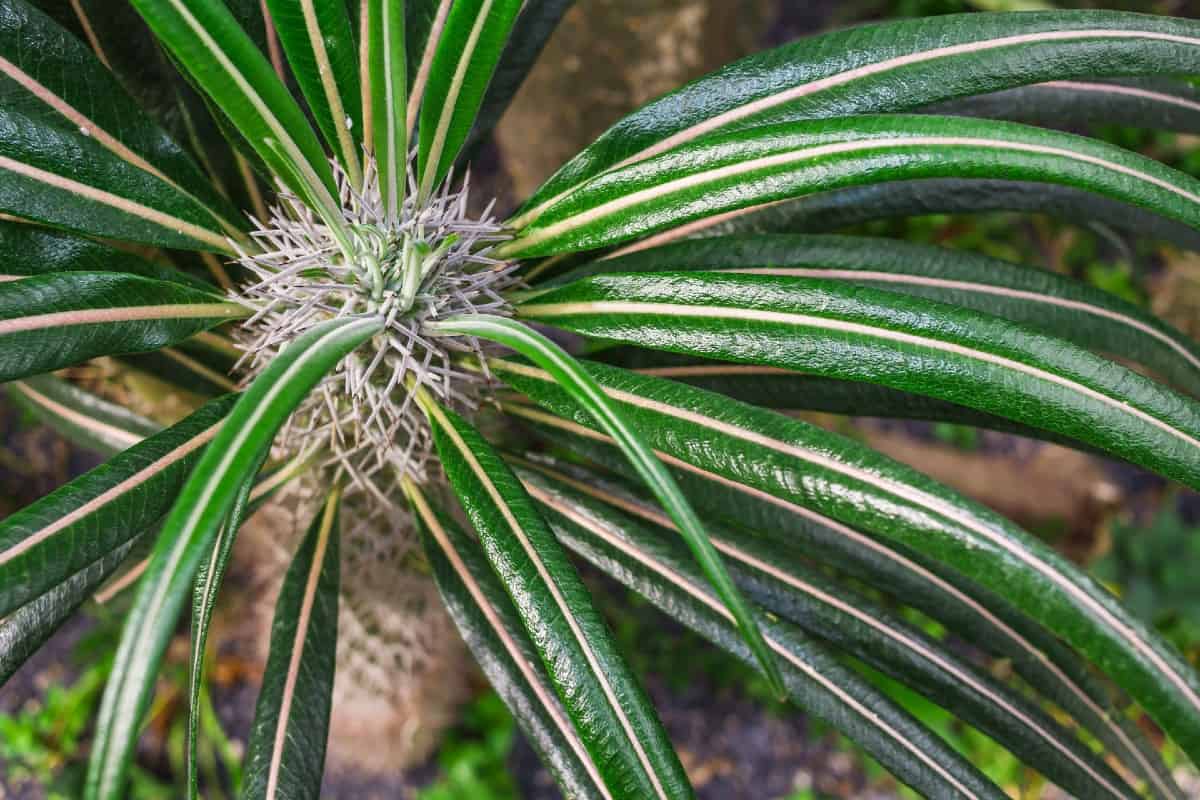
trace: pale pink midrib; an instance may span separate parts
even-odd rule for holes
[[[830,330],[930,348],[997,366],[1069,389],[1102,404],[1132,415],[1200,451],[1200,441],[1170,424],[1144,411],[1089,387],[1047,371],[1007,358],[946,341],[863,324],[808,315],[753,309],[629,301],[595,301],[575,303],[541,304],[532,303],[521,308],[530,317],[552,317],[580,313],[633,313],[683,317],[696,316],[772,323]]]
[[[736,623],[730,611],[715,598],[665,566],[636,549],[631,547],[622,539],[612,534],[590,518],[578,513],[575,509],[563,506],[553,495],[532,484],[525,485],[531,495],[552,508],[557,512],[600,537],[629,556],[664,576],[681,589],[710,608],[732,624]],[[969,798],[975,796],[951,774],[854,697],[797,657],[787,648],[768,634],[764,633],[764,640],[775,652],[835,696],[862,717],[869,720],[885,732],[892,739]]]
[[[1200,112],[1200,104],[1195,101],[1161,92],[1118,84],[1096,83],[1082,81],[1062,80],[1036,84],[1035,87],[1060,88],[1086,92],[1123,94],[1162,103],[1181,107]]]
[[[908,283],[914,285],[953,289],[1024,300],[1067,308],[1110,319],[1138,330],[1162,342],[1194,366],[1200,369],[1200,359],[1181,344],[1166,334],[1145,322],[1113,310],[1082,301],[996,285],[902,273],[894,273],[870,270],[767,267],[743,267],[715,270],[732,273],[769,275],[784,277],[826,278],[852,281],[857,280],[890,283]]]
[[[4,156],[0,156],[0,168],[32,179],[61,190],[79,195],[116,209],[132,216],[138,217],[210,245],[223,252],[230,250],[228,240],[215,232],[120,196]]]
[[[0,553],[0,566],[11,561],[65,528],[92,514],[137,486],[176,463],[212,439],[222,423],[218,422],[203,432],[183,443],[151,464],[46,526],[33,535]]]
[[[930,147],[974,147],[1054,156],[1092,165],[1147,183],[1190,202],[1200,204],[1200,196],[1161,178],[1099,157],[1062,148],[1001,139],[990,139],[977,137],[912,135],[853,140],[802,148],[763,156],[709,169],[626,194],[548,225],[512,242],[507,252],[511,254],[638,205],[706,184],[762,170],[767,170],[832,155],[917,146]]]
[[[1113,724],[1107,713],[1052,660],[1018,632],[971,597],[924,567],[851,528],[812,510],[759,489],[706,470],[663,451],[655,450],[656,456],[664,462],[807,519],[836,532],[863,548],[877,554],[925,580],[975,613],[1042,664],[1064,686],[1069,688],[1079,701],[1119,739],[1141,764],[1147,775],[1159,785],[1167,796],[1174,794],[1161,784],[1156,771],[1119,725]],[[610,438],[585,426],[528,408],[503,404],[508,411],[600,441],[613,442]],[[548,374],[538,369],[505,361],[504,368],[548,381],[552,380]],[[604,392],[615,397],[614,391],[606,388]],[[870,484],[872,475],[867,474],[865,480]]]
[[[325,554],[334,524],[334,518],[337,508],[336,502],[327,502],[304,589],[283,690],[281,697],[279,714],[271,757],[265,796],[271,800],[277,796],[279,775],[299,670],[307,642],[307,635],[317,588],[324,564]]]
[[[487,620],[502,641],[507,652],[570,745],[576,757],[587,771],[596,787],[607,800],[613,799],[572,725],[568,722],[558,701],[547,692],[539,677],[535,674],[523,654],[510,635],[494,608],[484,594],[436,518],[428,509],[422,497],[416,504],[419,512]]]
[[[88,309],[57,312],[5,320],[0,320],[0,336],[55,327],[166,319],[231,318],[244,315],[244,309],[231,303],[215,303],[211,304],[187,304]]]
[[[965,54],[1037,42],[1095,38],[1141,38],[1187,44],[1200,45],[1200,39],[1152,32],[1115,29],[1054,31],[1018,35],[965,43],[909,54],[848,70],[778,92],[724,112],[669,136],[586,179],[584,183],[608,172],[645,160],[725,126],[794,100],[869,76],[918,63]],[[526,223],[582,184],[576,184],[514,220],[514,224]]]
[[[92,431],[95,435],[103,437],[124,447],[129,447],[141,441],[143,437],[113,425],[108,424],[87,416],[56,401],[21,380],[13,384],[16,389],[35,403],[51,410],[57,415],[86,430]]]
[[[458,432],[446,417],[433,407],[434,414],[478,479],[484,486],[492,501],[501,513],[513,534],[537,571],[539,576],[554,600],[598,682],[613,712],[619,720],[625,735],[634,750],[643,769],[659,797],[666,800],[667,796],[659,778],[609,680],[559,588],[519,522],[495,485]]]
[[[429,77],[436,48],[447,19],[452,0],[442,0],[430,30],[422,56],[421,62],[410,93],[407,112],[406,125],[410,136],[414,130]]]

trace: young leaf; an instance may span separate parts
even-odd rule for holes
[[[337,156],[353,186],[362,186],[362,168],[360,157],[362,135],[361,94],[357,50],[345,3],[314,0],[268,0],[271,19],[297,81],[324,137]]]
[[[427,398],[421,398],[447,478],[476,531],[494,571],[501,576],[575,726],[614,797],[676,798],[692,796],[690,785],[650,703],[613,644],[603,620],[593,608],[586,588],[513,474],[481,436],[456,417]]]
[[[652,275],[595,276],[540,295],[520,308],[523,315],[593,337],[723,360],[787,368],[813,374],[874,383],[933,396],[1074,438],[1200,488],[1200,404],[1074,345],[991,316],[919,298],[831,282],[769,276],[704,273],[659,273]]]
[[[391,219],[397,219],[408,181],[407,74],[404,4],[385,0],[364,0],[367,16],[369,50],[367,62],[371,112],[370,118],[372,142],[385,206]]]
[[[683,386],[592,364],[586,367],[670,465],[723,487],[745,487],[748,494],[802,517],[813,512],[840,524],[843,537],[858,529],[904,546],[952,569],[1001,596],[1064,638],[1105,672],[1147,710],[1187,752],[1200,751],[1200,688],[1193,670],[1157,636],[1134,618],[1108,593],[1051,550],[998,515],[964,499],[926,477],[846,439],[794,420]],[[493,360],[491,367],[513,385],[573,421],[581,432],[596,426],[543,370]]]
[[[63,368],[99,356],[152,350],[173,344],[229,320],[247,316],[250,311],[219,296],[176,284],[120,273],[69,272],[49,274],[0,283],[0,382]]]
[[[893,115],[782,123],[710,136],[651,159],[604,173],[524,222],[519,237],[497,248],[497,255],[531,257],[606,246],[723,213],[822,191],[872,183],[934,178],[998,178],[1063,185],[1144,208],[1170,220],[1200,229],[1200,181],[1145,157],[1095,140],[1016,124],[951,117]]]
[[[518,612],[488,564],[478,544],[450,522],[435,513],[415,485],[404,484],[420,528],[425,551],[444,600],[460,632],[493,687],[509,707],[517,721],[568,797],[590,800],[614,800],[594,762],[555,694],[555,689],[540,662],[537,649],[522,626]]]
[[[421,197],[429,197],[447,175],[471,129],[515,18],[522,4],[521,0],[459,0],[451,5],[445,27],[437,43],[427,86],[422,97],[418,147],[418,171]]]
[[[263,371],[237,402],[226,421],[186,483],[165,522],[127,618],[110,680],[100,710],[85,790],[87,800],[114,800],[122,795],[125,774],[158,667],[196,571],[232,507],[243,482],[257,463],[257,458],[301,400],[342,357],[382,329],[382,321],[374,318],[343,318],[320,324],[297,339]]]
[[[241,795],[245,799],[319,798],[324,763],[336,659],[340,559],[338,520],[340,493],[336,488],[329,496],[321,513],[313,522],[287,572],[276,605],[272,627],[270,651],[251,732]]]
[[[474,314],[447,319],[427,325],[430,330],[485,338],[513,348],[550,372],[568,394],[574,398],[619,445],[639,474],[675,522],[694,556],[716,591],[725,603],[772,686],[782,695],[783,683],[777,667],[741,596],[708,539],[702,524],[686,498],[635,427],[629,425],[597,384],[578,363],[550,340],[528,327],[504,318]]]

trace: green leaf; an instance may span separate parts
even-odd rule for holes
[[[796,504],[784,502],[751,486],[734,482],[716,483],[711,473],[681,466],[676,473],[678,481],[713,521],[725,523],[726,529],[769,540],[775,551],[786,557],[813,559],[885,592],[898,604],[910,606],[946,626],[949,631],[1012,665],[1014,672],[1072,716],[1162,798],[1180,798],[1180,793],[1158,758],[1158,746],[1152,746],[1125,710],[1128,700],[1109,683],[1098,681],[1089,665],[1036,622],[993,593],[964,579],[946,567],[886,539],[879,541],[837,521]],[[618,451],[583,436],[592,432],[566,433],[573,423],[530,408],[513,406],[508,410],[548,431],[546,443],[584,455],[635,480]]]
[[[406,59],[408,63],[408,84],[410,91],[407,112],[407,129],[410,134],[415,130],[417,117],[430,75],[433,60],[452,5],[452,0],[405,0]]]
[[[965,118],[895,115],[784,123],[711,136],[634,165],[614,169],[588,182],[529,220],[517,238],[497,248],[496,255],[529,257],[602,247],[727,212],[822,191],[872,183],[929,178],[1004,178],[1068,186],[1147,209],[1165,218],[1200,229],[1200,180],[1117,147],[1085,138],[1016,124]]]
[[[4,684],[51,636],[110,577],[117,571],[133,548],[150,534],[146,530],[110,551],[7,616],[0,623],[0,687]]]
[[[516,221],[519,226],[566,192],[612,167],[638,162],[690,142],[716,130],[790,118],[824,119],[849,115],[905,111],[948,99],[1052,80],[1105,75],[1189,74],[1200,71],[1200,25],[1194,21],[1099,10],[1034,13],[948,15],[860,26],[808,38],[744,58],[648,104],[611,127],[598,140],[565,165],[532,196]]]
[[[246,771],[241,792],[241,798],[317,798],[320,794],[336,664],[339,578],[339,542],[338,519],[340,492],[334,489],[320,514],[313,522],[287,572],[276,604],[268,660],[258,701],[246,759]]]
[[[445,603],[462,636],[489,681],[506,704],[567,797],[595,800],[613,800],[596,766],[559,701],[534,644],[522,626],[518,612],[496,576],[492,573],[479,545],[449,521],[434,513],[418,490],[410,484],[406,486],[422,535],[423,545]]]
[[[972,253],[879,238],[840,236],[759,236],[707,237],[586,264],[553,281],[554,285],[591,274],[698,270],[822,279],[879,288],[960,306],[1032,326],[1085,348],[1142,364],[1193,395],[1200,396],[1200,348],[1184,334],[1134,305],[1096,288],[1054,273]]]
[[[925,110],[936,113],[1012,120],[1062,129],[1092,124],[1116,125],[1191,133],[1200,133],[1200,91],[1187,82],[1167,78],[1121,79],[1093,79],[1054,81],[941,103]]]
[[[472,127],[512,26],[522,4],[520,0],[459,0],[452,4],[433,57],[428,82],[422,97],[418,145],[418,174],[421,197],[429,197],[447,175]]]
[[[528,0],[523,5],[485,95],[464,151],[468,153],[490,134],[509,106],[562,18],[574,5],[576,0]]]
[[[923,179],[888,182],[817,193],[794,200],[743,209],[728,215],[713,216],[631,245],[628,250],[689,236],[708,236],[741,233],[791,233],[832,231],[876,220],[936,214],[973,214],[1001,211],[1046,214],[1072,226],[1105,225],[1138,238],[1162,239],[1191,250],[1200,250],[1200,232],[1186,224],[1169,220],[1136,206],[1103,197],[1078,189],[1050,184],[1008,180]]]
[[[0,382],[62,368],[97,356],[146,351],[168,346],[226,321],[246,316],[250,311],[219,296],[176,284],[120,273],[55,273],[0,283]]]
[[[241,397],[181,491],[166,520],[128,616],[99,715],[85,790],[87,800],[105,800],[121,797],[125,774],[159,665],[196,572],[233,505],[242,483],[257,464],[258,456],[271,441],[288,416],[326,373],[346,354],[382,329],[382,321],[374,318],[342,318],[318,325],[297,339],[261,373]]]
[[[272,21],[296,79],[321,132],[356,187],[362,185],[361,144],[363,134],[360,79],[358,73],[358,53],[345,3],[314,0],[267,0]]]
[[[210,403],[178,424],[153,435],[0,522],[0,617],[41,595],[156,524],[168,510],[203,447],[215,436],[223,418],[233,403],[230,397]]]
[[[23,407],[75,444],[106,456],[121,452],[162,430],[162,426],[135,413],[122,406],[95,395],[53,375],[41,375],[8,384],[9,395]]]
[[[614,797],[692,797],[690,785],[649,701],[617,651],[578,574],[515,477],[492,448],[464,422],[418,394],[433,429],[434,439],[448,480],[479,537],[488,558],[514,602],[569,715]]]
[[[741,586],[767,609],[910,686],[990,736],[1073,795],[1083,797],[1135,797],[1139,795],[1072,734],[1031,701],[955,655],[946,643],[932,638],[864,596],[824,576],[763,539],[728,528],[714,528],[714,543],[730,561]],[[641,520],[671,531],[674,523],[640,499],[582,475],[574,477],[532,463],[518,472],[530,494],[565,518],[593,515],[612,523],[631,547],[642,552],[667,552],[678,563],[681,553],[670,537],[646,528]]]
[[[731,361],[787,368],[817,375],[882,384],[968,406],[1082,441],[1192,486],[1200,487],[1200,405],[1126,368],[1065,342],[991,316],[919,298],[825,281],[770,276],[705,273],[594,276],[542,294],[519,308],[522,315],[596,338],[636,343],[642,346]]]
[[[1120,606],[1114,598],[1058,555],[997,514],[964,499],[925,476],[846,439],[794,420],[685,386],[591,364],[587,368],[671,466],[704,479],[703,484],[737,489],[794,517],[814,514],[837,524],[841,539],[855,534],[854,529],[909,548],[995,592],[1063,638],[1117,682],[1192,756],[1200,747],[1200,687],[1192,668]],[[491,368],[516,387],[574,423],[581,433],[595,426],[542,370],[492,359]],[[735,524],[755,525],[745,517]],[[544,415],[552,426],[556,417]]]
[[[310,197],[325,208],[336,208],[336,192],[331,170],[322,147],[306,118],[267,60],[220,0],[130,0],[158,37],[253,147],[258,155],[285,184],[302,197]]]
[[[599,386],[578,363],[550,340],[526,326],[508,319],[480,314],[471,314],[427,324],[429,330],[484,338],[514,349],[551,373],[559,384],[618,444],[638,473],[674,521],[696,560],[732,615],[770,683],[781,695],[784,691],[782,679],[775,663],[741,596],[709,541],[703,525],[688,501],[637,429],[627,423]]]
[[[396,219],[407,187],[408,171],[407,80],[404,4],[385,0],[364,0],[368,16],[368,75],[370,91],[370,114],[365,114],[371,127],[372,144],[376,159],[382,196],[390,219]]]
[[[906,783],[930,797],[1003,797],[1003,793],[953,750],[867,683],[838,662],[793,625],[763,615],[759,622],[784,665],[784,674],[791,699],[807,711],[827,721],[850,736]],[[537,499],[551,508],[554,531],[563,543],[621,583],[637,591],[664,612],[745,661],[750,661],[749,651],[734,633],[731,619],[689,559],[677,559],[662,543],[643,540],[636,544],[626,538],[627,526],[615,523],[611,512],[600,513],[593,507],[563,503],[557,494],[530,487]]]
[[[268,452],[264,451],[260,456],[259,464],[251,469],[249,478],[244,480],[227,518],[221,528],[208,559],[198,569],[193,590],[191,643],[189,662],[186,776],[189,800],[194,800],[198,795],[199,782],[197,768],[198,725],[200,713],[200,696],[204,678],[205,654],[208,632],[216,602],[237,533],[246,515],[250,498],[261,464]]]
[[[245,226],[236,209],[217,192],[190,156],[155,123],[124,90],[115,77],[85,44],[24,0],[2,0],[0,6],[0,73],[6,78],[5,109],[72,139],[84,135],[131,169],[164,184],[209,210],[202,222],[235,236]],[[84,173],[53,170],[71,178]],[[150,202],[151,208],[169,208]]]
[[[182,284],[197,289],[212,292],[213,288],[211,284],[174,268],[144,259],[136,255],[91,240],[25,223],[0,220],[0,253],[4,254],[0,266],[0,282],[55,272],[118,272]]]

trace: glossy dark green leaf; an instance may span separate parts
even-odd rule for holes
[[[575,359],[547,338],[529,327],[510,319],[481,314],[453,317],[426,325],[431,331],[446,332],[486,339],[513,349],[553,374],[559,383],[598,423],[620,446],[642,479],[677,525],[698,563],[734,618],[772,687],[781,694],[785,691],[778,669],[740,594],[708,539],[703,524],[662,463],[657,458],[637,429],[627,424],[600,388]]]
[[[1200,488],[1200,404],[1127,369],[1069,343],[992,316],[921,298],[827,281],[772,276],[705,273],[658,273],[594,276],[542,294],[520,308],[523,315],[592,337],[737,362],[781,367],[824,376],[875,383],[964,405],[1073,438]]]
[[[98,396],[60,378],[50,375],[41,375],[8,384],[9,395],[38,419],[75,444],[106,456],[120,453],[162,430],[162,426],[122,406]]]
[[[903,781],[930,797],[996,797],[1004,795],[953,750],[856,675],[845,668],[792,624],[763,615],[760,622],[772,647],[783,662],[790,698],[805,710],[829,722],[855,740]],[[551,519],[555,532],[566,545],[622,583],[640,593],[669,615],[745,661],[749,650],[732,636],[731,621],[691,562],[680,562],[661,542],[645,541],[635,544],[626,539],[624,526],[615,523],[611,515],[597,513],[594,507],[560,504],[558,496],[530,487],[538,499],[553,509]]]
[[[955,117],[893,115],[782,123],[709,136],[656,157],[600,175],[525,221],[518,237],[497,249],[498,255],[530,257],[603,247],[724,213],[822,191],[872,183],[930,178],[1000,178],[1063,185],[1146,209],[1167,219],[1200,229],[1200,181],[1145,157],[1091,139],[1010,123]]]
[[[212,285],[175,268],[146,260],[138,256],[91,240],[29,224],[0,220],[0,281],[45,274],[53,272],[121,272],[158,280],[178,283],[202,290],[212,291]]]
[[[66,367],[97,356],[147,351],[170,345],[229,320],[247,316],[248,310],[218,295],[167,282],[118,273],[71,272],[49,274],[0,283],[0,382]]]
[[[383,321],[372,318],[345,318],[322,323],[298,338],[259,375],[239,399],[181,491],[165,521],[126,622],[96,726],[97,734],[90,760],[84,797],[99,800],[122,797],[124,779],[159,665],[198,568],[235,501],[241,485],[286,419],[325,374],[334,368],[344,355],[381,330]]]
[[[1136,306],[1099,289],[1046,270],[1020,266],[1007,261],[971,253],[880,238],[782,235],[717,237],[682,242],[587,264],[553,281],[560,284],[588,274],[695,270],[734,272],[831,280],[909,294],[980,311],[1029,325],[1093,351],[1139,363],[1194,395],[1200,396],[1200,347],[1184,334]]]
[[[410,96],[406,114],[408,132],[414,132],[421,103],[429,78],[437,43],[445,26],[453,0],[405,0],[406,59],[408,63],[408,84]]]
[[[620,655],[577,572],[513,474],[486,441],[458,417],[424,399],[441,462],[449,482],[480,539],[492,568],[505,585],[572,721],[613,796],[659,798],[692,797],[691,788],[676,755],[648,699]]]
[[[256,709],[246,760],[246,771],[240,796],[248,800],[260,798],[319,798],[321,787],[336,662],[339,578],[339,540],[338,517],[340,492],[333,492],[310,527],[285,576],[276,605],[271,632],[270,650]]]
[[[1200,91],[1185,81],[1160,78],[1139,79],[1092,79],[1053,81],[938,104],[927,109],[931,113],[974,116],[1017,121],[1064,129],[1070,126],[1100,124],[1195,133],[1200,132]]]
[[[459,0],[452,4],[433,57],[428,82],[421,97],[420,124],[418,134],[418,176],[421,197],[428,197],[440,184],[450,170],[469,134],[513,24],[522,4],[521,0]]]
[[[367,16],[367,55],[365,64],[369,78],[369,107],[364,113],[371,130],[365,135],[370,136],[379,175],[380,192],[389,217],[394,218],[398,215],[408,183],[408,82],[406,53],[405,4],[376,0],[364,0]]]
[[[85,603],[108,578],[115,574],[136,544],[149,534],[143,533],[113,549],[10,614],[0,621],[0,687],[49,639],[51,635]]]
[[[1186,74],[1200,71],[1200,24],[1189,20],[1102,11],[1056,11],[1032,13],[946,15],[861,26],[808,38],[745,58],[648,104],[611,127],[598,140],[565,165],[532,196],[518,221],[580,184],[612,167],[643,160],[722,128],[786,117],[822,119],[855,114],[905,111],[942,100],[1053,80],[1102,75]]]
[[[1136,700],[1191,754],[1200,744],[1200,680],[1179,655],[1126,611],[1113,597],[1057,554],[997,514],[963,498],[926,477],[852,441],[807,424],[682,385],[590,364],[588,369],[641,428],[664,459],[675,468],[728,488],[745,487],[745,493],[796,516],[825,518],[837,524],[842,537],[853,536],[856,529],[909,548],[995,592],[1049,628],[1091,660]],[[592,424],[541,370],[494,360],[492,366],[512,385],[576,423],[576,430],[586,432]],[[746,518],[736,524],[754,524]]]
[[[324,208],[334,208],[336,194],[330,166],[316,136],[303,113],[264,56],[221,0],[130,0],[166,47],[236,126],[266,164],[295,192]]]
[[[492,571],[478,543],[430,508],[426,500],[410,486],[410,495],[422,533],[424,548],[445,603],[463,638],[491,684],[513,713],[523,732],[556,779],[565,796],[590,800],[613,800],[597,768],[556,695],[555,690],[540,661],[536,647],[523,628],[517,610]]]
[[[206,222],[235,235],[244,225],[239,214],[214,188],[198,166],[178,143],[172,140],[130,96],[88,46],[24,0],[3,0],[0,4],[0,93],[3,107],[49,129],[56,129],[66,137],[87,136],[123,163],[170,186],[211,210]],[[130,31],[124,31],[124,41],[108,43],[108,50],[117,50],[130,41]],[[53,170],[71,179],[78,176],[74,171]]]
[[[575,0],[529,0],[524,3],[485,95],[465,150],[468,154],[473,146],[486,139],[509,106],[562,18],[575,5]]]
[[[992,737],[1019,758],[1074,795],[1082,797],[1133,797],[1140,796],[1070,732],[1035,704],[956,655],[946,642],[934,639],[862,595],[834,581],[762,539],[728,528],[714,528],[714,543],[731,562],[740,583],[763,607],[912,687]],[[594,516],[614,526],[635,552],[668,552],[677,564],[681,552],[663,532],[674,528],[670,520],[640,499],[583,475],[573,476],[533,466],[517,471],[533,496],[565,518]]]
[[[233,402],[229,397],[207,405],[183,421],[132,446],[102,464],[0,522],[0,617],[36,598],[156,524],[168,510],[205,444],[212,439]]]
[[[361,146],[363,133],[360,78],[358,72],[358,51],[345,3],[312,0],[267,0],[271,19],[294,75],[322,134],[355,186],[362,184]]]

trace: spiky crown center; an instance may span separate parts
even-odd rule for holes
[[[491,204],[478,216],[470,213],[467,180],[452,190],[450,180],[430,198],[420,198],[414,185],[397,211],[387,212],[374,168],[369,164],[363,188],[355,188],[336,166],[342,218],[330,227],[295,197],[283,192],[266,221],[257,221],[253,235],[262,251],[241,254],[240,263],[253,278],[236,292],[237,299],[257,310],[243,326],[240,338],[247,380],[252,379],[297,336],[325,320],[346,316],[381,315],[387,323],[383,332],[344,360],[315,390],[287,423],[280,441],[287,450],[323,452],[323,464],[347,479],[351,489],[360,489],[386,504],[399,474],[425,481],[432,438],[422,413],[412,399],[419,387],[461,412],[475,409],[486,386],[478,372],[460,367],[455,356],[472,352],[483,361],[483,344],[470,337],[443,338],[429,335],[424,326],[428,321],[464,313],[508,314],[511,310],[502,292],[515,284],[514,266],[488,256],[492,246],[508,237],[491,215]]]

